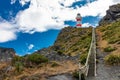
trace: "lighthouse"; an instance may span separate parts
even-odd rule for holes
[[[81,18],[82,20],[80,13],[78,13],[76,19],[76,27],[78,28],[82,27]]]

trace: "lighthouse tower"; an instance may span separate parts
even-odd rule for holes
[[[76,23],[77,21],[76,26],[78,28],[82,27],[81,18],[82,20],[80,13],[78,13],[76,19]]]

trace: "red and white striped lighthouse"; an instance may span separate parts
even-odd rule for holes
[[[78,13],[76,19],[77,23],[76,21],[76,27],[78,28],[82,27],[81,18],[82,20],[80,13]]]

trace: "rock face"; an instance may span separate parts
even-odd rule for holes
[[[104,18],[100,20],[99,25],[101,25],[113,22],[114,21],[120,20],[120,4],[118,4],[116,5],[110,6],[108,11],[107,9],[106,15],[103,17]]]
[[[10,61],[15,55],[15,50],[11,48],[6,48],[0,47],[0,62],[3,61]]]
[[[74,56],[70,56],[60,53],[59,53],[56,51],[49,48],[45,48],[40,50],[39,50],[36,52],[35,53],[41,54],[48,58],[48,59],[52,61],[56,61],[69,60],[77,60],[79,57],[79,55]]]

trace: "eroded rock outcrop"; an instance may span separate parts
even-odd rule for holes
[[[16,52],[15,51],[13,48],[8,48],[0,47],[0,61],[9,61],[14,57]]]
[[[116,5],[111,6],[110,5],[109,10],[106,11],[106,15],[103,17],[104,18],[100,20],[99,25],[102,25],[110,23],[114,21],[120,20],[120,4],[118,4]]]

